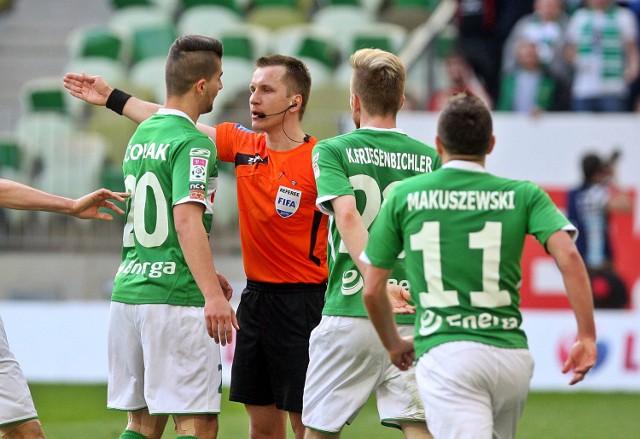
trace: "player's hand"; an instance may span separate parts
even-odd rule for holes
[[[103,188],[73,201],[73,203],[70,214],[76,217],[84,219],[93,219],[112,220],[113,216],[108,213],[99,211],[100,206],[106,208],[120,214],[124,214],[123,210],[108,199],[112,199],[122,202],[131,195],[128,193],[113,192]]]
[[[562,372],[566,373],[573,370],[573,376],[569,384],[573,385],[583,380],[588,372],[595,366],[597,358],[597,347],[594,339],[578,339],[571,348],[569,355],[562,368]]]
[[[407,337],[405,338],[401,338],[397,345],[392,347],[389,351],[390,358],[393,364],[397,366],[400,370],[405,371],[410,368],[415,360],[415,354],[413,342],[413,337]]]
[[[63,77],[64,87],[68,89],[70,94],[75,97],[95,105],[105,106],[108,98],[113,89],[107,84],[101,76],[91,76],[83,72],[82,74],[74,73],[68,73]]]
[[[392,308],[394,314],[415,314],[415,306],[409,304],[408,302],[411,298],[410,292],[398,285],[392,285],[388,284],[386,288],[387,292]]]
[[[232,296],[233,292],[233,288],[232,287],[225,276],[220,273],[216,271],[216,274],[218,278],[218,280],[223,291],[224,295],[227,300],[230,300]]]
[[[222,295],[217,295],[216,298],[205,301],[204,314],[208,335],[213,338],[215,342],[223,346],[232,342],[233,338],[233,329],[239,330],[239,326],[237,320],[236,315],[228,300]]]

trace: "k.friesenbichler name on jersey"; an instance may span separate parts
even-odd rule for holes
[[[364,147],[360,148],[346,148],[347,158],[350,163],[361,164],[372,164],[376,166],[396,169],[401,170],[410,170],[421,173],[432,172],[432,160],[430,156],[420,154],[400,152],[391,152],[369,147]]]
[[[408,211],[421,210],[511,210],[515,209],[515,191],[466,191],[433,189],[435,190],[428,190],[418,191],[407,194],[407,207]]]

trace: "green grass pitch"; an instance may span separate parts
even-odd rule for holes
[[[625,439],[640,438],[640,393],[531,393],[518,429],[517,439],[579,439],[608,438]],[[30,387],[48,439],[117,439],[126,425],[126,414],[106,409],[106,385],[34,384]],[[402,434],[397,430],[380,426],[373,399],[366,406],[351,426],[344,427],[342,437],[346,439],[372,438],[379,439],[400,439]],[[228,402],[228,392],[224,391],[222,413],[220,417],[220,439],[239,439],[248,438],[248,419],[242,404]],[[163,438],[175,438],[170,420]]]

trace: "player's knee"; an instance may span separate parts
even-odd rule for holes
[[[184,436],[189,437],[195,437],[199,439],[216,439],[218,431],[218,416],[214,414],[207,415],[179,416],[174,416],[175,426],[175,430],[178,437]]]
[[[46,439],[40,423],[39,419],[33,419],[26,421],[0,427],[0,436],[4,439]]]

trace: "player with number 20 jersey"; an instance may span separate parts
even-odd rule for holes
[[[202,203],[205,207],[203,219],[206,231],[210,232],[212,220],[212,204],[217,182],[217,159],[215,147],[211,139],[197,130],[192,121],[172,110],[160,109],[158,113],[141,125],[127,147],[123,163],[126,190],[131,193],[131,200],[127,205],[123,242],[122,262],[116,275],[112,301],[135,304],[164,304],[188,306],[204,306],[204,299],[185,261],[174,226],[173,205],[185,202]]]

